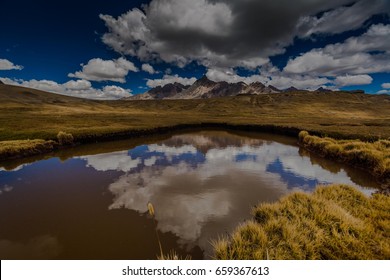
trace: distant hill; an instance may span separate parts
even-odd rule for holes
[[[322,92],[331,92],[331,90],[321,87],[319,88],[315,91]]]
[[[32,105],[35,104],[73,104],[96,104],[95,100],[86,99],[53,93],[35,89],[19,86],[10,85],[2,83],[0,83],[0,103],[4,106],[6,106],[6,103],[13,102]]]
[[[249,95],[247,94],[255,95],[281,92],[282,91],[272,86],[266,86],[259,82],[255,82],[248,85],[244,82],[230,83],[224,81],[220,82],[216,82],[212,81],[205,76],[194,82],[191,86],[185,86],[179,83],[168,84],[163,87],[159,86],[144,93],[125,98],[128,100],[144,100],[153,99],[157,100],[162,99],[201,99],[219,97],[224,97],[242,95]]]
[[[288,88],[283,90],[283,92],[295,92],[300,90],[294,87],[290,87]]]

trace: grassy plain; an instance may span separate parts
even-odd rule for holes
[[[352,187],[341,185],[318,187],[313,194],[309,194],[297,192],[284,197],[278,202],[272,204],[266,203],[256,206],[253,210],[254,219],[239,226],[229,237],[218,240],[214,243],[216,259],[235,259],[239,260],[254,259],[332,259],[340,260],[345,259],[390,259],[390,197],[382,194],[376,194],[371,197],[366,196]]]
[[[184,124],[214,123],[236,125],[246,125],[273,126],[285,128],[294,128],[298,132],[302,130],[335,137],[367,139],[390,138],[390,96],[380,95],[357,94],[338,92],[332,93],[310,92],[302,92],[260,95],[256,96],[241,96],[226,98],[192,100],[126,101],[94,101],[59,95],[31,89],[6,85],[0,85],[0,141],[9,140],[42,139],[55,140],[59,130],[73,135],[76,141],[87,138],[107,134],[123,133],[136,130],[148,130],[159,127],[166,127]]]

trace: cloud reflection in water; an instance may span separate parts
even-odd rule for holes
[[[275,142],[236,136],[231,134],[206,132],[202,134],[188,134],[176,136],[157,144],[140,146],[129,151],[83,157],[87,164],[99,171],[116,170],[125,172],[108,188],[114,195],[114,200],[109,209],[127,208],[142,213],[147,212],[147,202],[152,202],[155,207],[159,230],[163,232],[171,232],[178,236],[183,243],[188,244],[199,245],[207,251],[209,240],[230,230],[249,216],[250,207],[261,201],[274,201],[284,194],[296,188],[311,190],[319,183],[342,183],[354,185],[343,169],[334,174],[318,165],[312,165],[309,157],[299,155],[298,147]]]

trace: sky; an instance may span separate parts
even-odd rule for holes
[[[149,0],[41,1],[2,0],[0,12],[0,80],[6,84],[19,85],[73,96],[96,99],[115,99],[144,92],[151,88],[173,82],[189,85],[204,75],[214,81],[241,82],[260,82],[283,89],[293,86],[300,89],[314,90],[320,87],[345,90],[362,89],[371,94],[385,93],[390,95],[390,0],[295,0],[293,4],[291,0]]]

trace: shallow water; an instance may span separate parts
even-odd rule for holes
[[[182,256],[190,255],[194,259],[210,258],[212,254],[211,241],[231,232],[238,224],[250,218],[251,207],[260,202],[271,202],[294,190],[312,191],[317,184],[342,183],[352,185],[370,195],[378,187],[371,176],[365,172],[317,157],[299,148],[295,139],[267,134],[244,133],[220,131],[200,131],[178,135],[132,140],[83,146],[39,158],[34,162],[7,162],[0,170],[0,259],[155,259],[159,252],[156,234],[156,227],[165,253],[174,250]],[[156,215],[154,220],[147,213],[147,202],[153,202]]]

